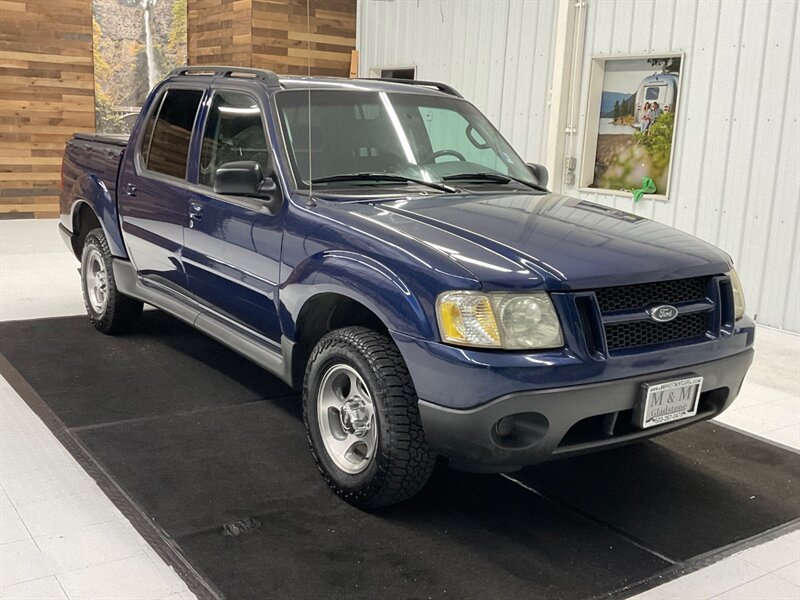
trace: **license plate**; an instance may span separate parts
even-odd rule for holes
[[[643,385],[643,397],[638,406],[635,417],[635,422],[643,429],[667,423],[696,415],[703,381],[703,377],[691,377],[660,383]]]

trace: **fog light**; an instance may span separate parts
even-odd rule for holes
[[[541,441],[547,433],[549,428],[549,422],[543,414],[532,412],[523,412],[506,416],[495,422],[490,431],[493,442],[500,447],[508,449],[520,449],[529,447]]]
[[[513,416],[508,416],[510,417],[505,417],[496,422],[495,426],[495,430],[496,434],[500,437],[504,437],[508,436],[513,432],[515,425],[515,421]]]

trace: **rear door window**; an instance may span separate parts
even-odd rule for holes
[[[185,180],[190,144],[193,126],[203,93],[199,90],[169,89],[163,99],[148,145],[143,149],[145,168],[151,171]]]

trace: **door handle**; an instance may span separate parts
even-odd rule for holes
[[[130,197],[135,197],[136,195],[137,190],[136,186],[129,182],[126,186],[126,195]]]
[[[202,221],[203,205],[196,202],[190,202],[189,207],[190,228],[194,222]]]

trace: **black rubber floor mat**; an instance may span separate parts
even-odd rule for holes
[[[0,324],[0,349],[68,427],[81,427],[121,420],[208,409],[261,399],[294,394],[291,389],[249,361],[178,321],[158,311],[146,311],[135,332],[119,337],[103,336],[94,330],[86,319],[80,317],[9,322]]]
[[[749,537],[797,518],[800,514],[800,456],[708,422],[657,438],[650,442],[529,468],[512,476],[544,493],[624,532],[647,547],[655,549],[674,560],[682,561]]]
[[[229,598],[437,598],[546,597],[578,598],[645,577],[667,564],[641,548],[612,537],[603,526],[588,521],[500,477],[479,477],[443,470],[420,498],[408,505],[374,514],[363,513],[338,500],[326,489],[309,455],[300,417],[271,402],[258,402],[212,411],[83,431],[81,438],[126,489],[130,490]],[[254,518],[261,524],[240,536],[224,535],[224,524]]]
[[[115,339],[95,332],[83,317],[0,323],[0,352],[114,480],[179,546],[185,557],[231,600],[274,598],[599,598],[676,571],[681,561],[713,551],[800,517],[797,499],[800,456],[712,424],[702,424],[638,446],[543,465],[512,475],[521,485],[501,476],[476,476],[440,469],[421,495],[405,505],[370,514],[353,509],[326,490],[306,447],[298,397],[276,379],[182,324],[158,312],[146,312],[136,333]]]

